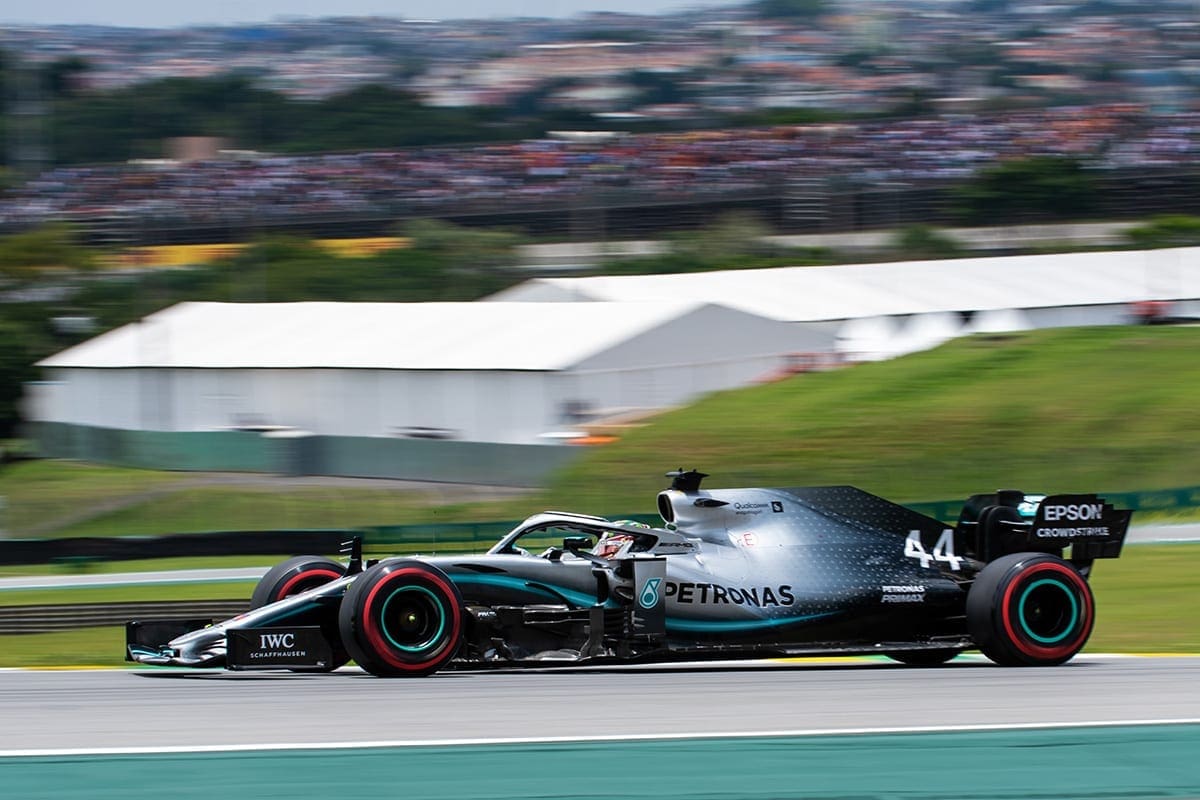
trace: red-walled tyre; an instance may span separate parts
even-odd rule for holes
[[[296,556],[272,567],[260,580],[253,591],[250,608],[256,609],[292,595],[298,594],[342,577],[345,572],[345,567],[336,561],[318,556]]]
[[[1050,666],[1066,662],[1080,651],[1090,636],[1094,622],[1094,599],[1087,582],[1073,565],[1054,555],[1028,552],[1004,556],[986,565],[979,574],[969,592],[966,604],[968,629],[979,649],[992,661],[1005,666]]]
[[[342,640],[354,660],[366,671],[381,677],[416,677],[432,674],[454,657],[462,638],[464,613],[461,594],[446,574],[435,566],[413,560],[379,563],[354,580],[343,599],[339,612],[339,628]]]

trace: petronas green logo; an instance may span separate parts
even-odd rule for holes
[[[663,579],[656,577],[647,580],[641,593],[639,599],[639,603],[643,608],[650,609],[656,606],[659,602],[660,596],[658,591]]]

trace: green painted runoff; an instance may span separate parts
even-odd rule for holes
[[[533,798],[684,800],[778,800],[796,798],[875,800],[947,800],[969,796],[977,800],[1003,800],[1029,797],[1115,800],[1119,798],[1179,798],[1200,796],[1200,724],[894,734],[447,746],[131,755],[0,757],[0,781],[7,797],[47,800],[136,800],[236,798],[396,797],[447,800],[525,800]],[[397,735],[403,735],[403,710],[395,709]]]

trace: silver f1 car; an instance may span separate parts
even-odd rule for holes
[[[975,648],[1000,665],[1061,665],[1081,650],[1092,631],[1096,611],[1087,581],[1095,559],[1119,556],[1131,515],[1092,495],[1040,496],[1010,490],[970,497],[954,527],[849,486],[701,490],[702,473],[678,471],[656,500],[663,527],[562,512],[542,512],[525,520],[482,555],[390,558],[364,565],[356,542],[347,563],[316,556],[298,556],[273,567],[256,586],[248,612],[218,624],[192,620],[130,622],[127,626],[127,659],[145,664],[242,669],[332,670],[352,660],[378,676],[423,676],[442,668],[714,659],[739,657],[877,653],[914,665],[935,665]]]

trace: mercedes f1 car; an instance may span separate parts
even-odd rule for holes
[[[912,665],[939,665],[965,650],[978,649],[998,665],[1061,665],[1081,650],[1092,631],[1096,609],[1087,580],[1096,559],[1119,556],[1132,512],[1115,509],[1096,495],[1028,495],[1016,490],[976,495],[966,501],[954,527],[850,486],[701,490],[702,472],[680,470],[656,499],[662,527],[570,513],[542,512],[525,520],[483,554],[391,558],[364,564],[356,541],[346,563],[318,556],[298,556],[269,569],[253,592],[249,611],[225,622],[178,620],[132,622],[127,625],[127,659],[144,664],[241,669],[332,670],[352,660],[377,676],[424,676],[446,668],[874,653]]]

